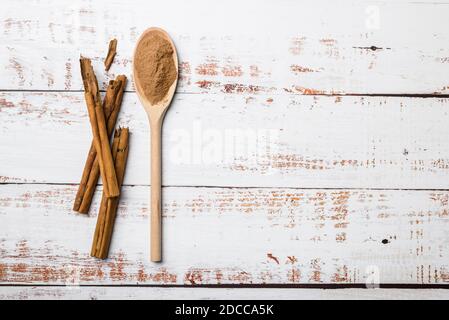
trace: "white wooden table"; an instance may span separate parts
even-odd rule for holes
[[[377,1],[158,1],[111,1],[3,0],[0,21],[0,299],[25,298],[448,298],[449,268],[449,2]],[[79,55],[91,57],[103,89],[108,80],[121,73],[131,77],[132,51],[138,35],[149,26],[163,27],[172,35],[180,56],[180,85],[164,124],[163,213],[164,235],[163,264],[150,263],[148,250],[149,140],[145,114],[138,102],[131,82],[128,86],[118,124],[130,127],[132,134],[128,166],[109,259],[102,262],[89,256],[101,190],[99,186],[89,217],[74,213],[71,209],[91,138],[78,63]],[[102,64],[110,38],[118,38],[118,54],[109,73],[104,72]],[[375,290],[363,289],[367,283],[386,287]]]

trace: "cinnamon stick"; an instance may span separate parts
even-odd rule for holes
[[[100,170],[96,151],[93,140],[87,157],[82,176],[73,207],[73,210],[78,212],[87,214],[89,210],[98,180],[100,174]],[[115,126],[121,106],[126,85],[127,79],[125,75],[120,75],[116,77],[116,79],[110,81],[107,89],[103,103],[103,109],[107,123],[108,135],[111,136]]]
[[[117,41],[116,39],[112,39],[109,44],[108,52],[104,62],[106,72],[107,70],[108,72],[112,64],[114,58],[116,54],[117,45]]]
[[[119,201],[119,197],[109,198],[103,193],[93,240],[91,251],[91,256],[103,259],[107,258],[109,250],[112,233]],[[121,187],[123,182],[129,147],[129,128],[120,128],[115,132],[112,149],[119,187]]]
[[[80,61],[83,82],[85,89],[85,98],[92,130],[94,145],[98,156],[98,160],[103,183],[103,188],[104,192],[107,197],[115,197],[119,195],[119,189],[115,172],[111,150],[110,148],[106,122],[101,102],[101,98],[96,77],[92,67],[90,59],[81,58]]]

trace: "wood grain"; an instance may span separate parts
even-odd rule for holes
[[[0,89],[55,90],[78,90],[82,87],[77,64],[80,53],[96,61],[98,78],[105,78],[103,67],[104,53],[112,36],[118,39],[119,50],[110,72],[111,77],[117,74],[131,75],[132,52],[140,32],[151,26],[161,26],[171,34],[179,50],[181,72],[179,91],[193,93],[233,93],[250,94],[265,93],[282,94],[286,93],[307,94],[381,93],[388,94],[448,94],[449,59],[447,17],[449,13],[447,2],[379,1],[281,1],[230,1],[212,6],[208,1],[197,1],[193,4],[167,0],[158,4],[157,10],[147,1],[136,1],[134,7],[123,1],[111,3],[105,0],[92,2],[67,0],[61,1],[10,1],[6,2],[0,15],[1,67]]]
[[[161,265],[148,262],[148,187],[124,187],[110,251],[110,259],[103,261],[88,256],[95,222],[95,215],[87,216],[71,212],[71,202],[77,186],[13,184],[0,186],[0,215],[2,219],[2,233],[0,237],[0,284],[91,284],[100,285],[117,284],[194,285],[217,284],[340,284],[363,283],[376,279],[381,283],[410,284],[445,284],[449,282],[448,248],[449,244],[447,230],[449,226],[448,191],[400,191],[255,188],[163,188],[164,261]],[[95,197],[91,212],[97,212],[99,198]]]
[[[389,1],[243,1],[231,0],[211,5],[206,0],[191,2],[165,1],[155,5],[139,0],[131,7],[126,1],[18,1],[6,0],[0,12],[0,146],[0,299],[61,298],[201,298],[270,297],[291,298],[448,298],[445,290],[305,290],[162,288],[169,285],[238,285],[363,284],[377,278],[382,284],[445,285],[449,283],[448,230],[449,216],[449,160],[448,133],[449,56],[448,1]],[[164,263],[159,265],[148,263],[148,129],[145,115],[137,100],[131,80],[118,124],[131,127],[131,154],[111,250],[111,258],[102,262],[88,256],[96,216],[81,216],[70,210],[84,161],[91,139],[78,62],[79,54],[92,58],[102,89],[117,74],[131,75],[132,53],[137,37],[149,24],[162,27],[171,34],[179,52],[179,87],[164,126],[163,177]],[[104,53],[111,38],[118,38],[118,53],[109,72],[103,70]],[[111,287],[124,285],[157,285],[161,288]],[[98,212],[100,188],[90,212]],[[86,288],[77,284],[101,286]]]
[[[392,299],[397,300],[445,300],[449,298],[449,290],[439,289],[344,289],[337,290],[311,289],[266,289],[260,288],[256,289],[234,288],[178,288],[144,287],[76,287],[72,286],[64,287],[0,287],[0,300],[25,299],[41,300],[56,299],[84,299],[97,300],[120,299],[155,299],[166,300],[175,299],[188,300],[201,299],[208,300],[212,299],[231,300],[249,300],[253,299],[268,300],[275,298],[282,300],[307,300],[311,299],[342,300],[346,299],[355,300],[373,299],[380,300]]]
[[[449,145],[446,141],[449,134],[448,98],[370,97],[277,96],[265,95],[250,98],[242,96],[178,94],[166,117],[163,133],[163,185],[273,187],[447,189],[449,178]],[[0,106],[2,143],[0,174],[2,182],[78,183],[91,138],[87,113],[81,93],[17,92],[0,92]],[[130,127],[130,158],[124,185],[149,185],[149,155],[147,118],[134,93],[126,93],[117,125]],[[44,145],[41,141],[53,141]]]

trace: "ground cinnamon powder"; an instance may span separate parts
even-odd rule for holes
[[[136,72],[135,76],[138,77],[145,97],[154,105],[161,101],[167,93],[170,87],[177,77],[177,71],[173,57],[173,49],[170,43],[161,35],[156,32],[151,32],[140,41],[136,50],[135,61],[135,68]]]

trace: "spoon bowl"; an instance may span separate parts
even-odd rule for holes
[[[151,142],[150,146],[151,154],[150,160],[151,174],[151,196],[150,241],[150,249],[151,261],[157,262],[162,260],[162,226],[161,203],[161,142],[162,126],[165,114],[169,107],[176,89],[178,74],[178,61],[176,49],[173,42],[169,36],[163,29],[153,27],[144,31],[138,41],[134,52],[133,67],[133,71],[135,87],[140,100],[147,114],[150,126]],[[158,101],[152,101],[145,91],[145,85],[142,81],[142,72],[136,62],[139,54],[143,49],[139,45],[149,37],[157,36],[167,41],[173,50],[172,58],[176,72],[176,77],[162,98]]]
[[[158,108],[167,109],[170,104],[175,92],[177,84],[177,76],[176,78],[170,87],[165,96],[162,100],[156,103],[151,103],[145,94],[140,79],[137,75],[139,74],[139,70],[137,70],[135,60],[136,62],[136,56],[138,53],[139,48],[139,44],[149,36],[153,35],[157,35],[161,37],[168,42],[173,50],[173,54],[172,56],[176,70],[177,75],[178,73],[178,61],[176,48],[173,42],[170,37],[166,31],[160,28],[156,27],[152,27],[147,29],[146,29],[138,39],[134,53],[133,74],[135,75],[134,79],[135,87],[141,102],[145,110],[148,114],[152,113],[154,108]]]

